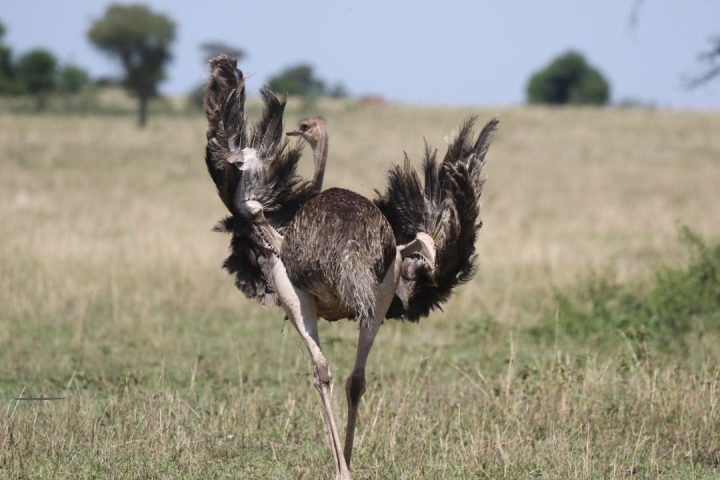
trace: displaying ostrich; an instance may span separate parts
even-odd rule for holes
[[[313,149],[316,169],[311,183],[297,176],[296,169],[302,150],[302,143],[291,145],[282,136],[282,118],[285,102],[266,89],[261,91],[265,107],[259,122],[248,127],[244,114],[245,88],[243,76],[232,59],[223,55],[210,60],[212,71],[205,105],[208,121],[206,163],[220,197],[231,213],[216,229],[232,233],[231,252],[223,266],[235,276],[237,286],[250,298],[269,304],[280,304],[309,351],[313,366],[313,384],[320,394],[322,412],[335,463],[337,479],[348,479],[359,402],[365,390],[365,366],[376,335],[385,318],[401,318],[416,321],[447,300],[454,286],[469,281],[474,272],[475,240],[479,227],[479,202],[483,185],[481,170],[497,121],[489,122],[473,142],[473,118],[465,122],[440,162],[435,152],[426,146],[424,164],[424,183],[408,161],[389,170],[387,191],[372,201],[348,190],[336,188],[321,191],[328,144],[325,121],[318,117],[301,121],[297,130],[287,134],[305,139]],[[355,365],[345,384],[348,408],[345,440],[342,444],[332,411],[332,375],[320,345],[317,317],[332,321],[347,317],[359,321],[359,335]]]

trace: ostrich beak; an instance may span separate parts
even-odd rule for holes
[[[288,136],[300,136],[301,134],[302,133],[298,130],[294,130],[296,131],[290,131],[285,134]]]

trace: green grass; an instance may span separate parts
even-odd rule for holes
[[[362,402],[353,463],[354,478],[718,478],[720,466],[720,354],[717,311],[718,223],[709,212],[720,184],[720,115],[655,111],[533,108],[501,111],[502,130],[491,151],[476,279],[459,289],[444,310],[417,325],[391,321],[382,327],[369,361],[367,392]],[[0,474],[0,478],[332,478],[334,473],[306,351],[278,309],[261,307],[243,299],[220,267],[229,239],[209,230],[224,213],[202,163],[204,127],[201,117],[152,116],[147,131],[135,130],[133,116],[0,115]],[[381,186],[389,162],[401,160],[403,148],[417,160],[424,135],[436,146],[471,110],[395,106],[367,108],[351,104],[319,102],[318,109],[328,120],[332,134],[326,185],[349,187],[366,194]],[[357,331],[355,323],[321,324],[321,339],[336,380],[335,413],[344,425],[344,379],[352,367]],[[698,232],[684,244],[676,239],[679,218]],[[62,396],[63,400],[40,402],[15,401],[19,395]],[[290,105],[291,123],[301,115],[302,106]],[[587,271],[612,271],[587,281]],[[483,120],[498,112],[479,112]]]
[[[531,329],[535,333],[546,337],[554,335],[559,331],[565,337],[575,338],[582,342],[615,342],[624,338],[638,346],[647,345],[663,349],[689,350],[705,335],[718,336],[720,332],[720,242],[709,244],[686,226],[681,231],[681,240],[688,250],[688,261],[683,265],[662,265],[647,279],[634,279],[628,282],[619,282],[608,272],[593,275],[579,285],[575,292],[557,291],[553,305],[546,314],[545,319]]]

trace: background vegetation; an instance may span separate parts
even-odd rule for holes
[[[557,57],[546,67],[533,74],[529,81],[527,90],[528,103],[561,104],[576,104],[603,105],[609,102],[610,94],[610,85],[599,70],[589,65],[583,56],[579,52],[570,51]]]
[[[138,100],[138,124],[141,128],[146,125],[148,102],[159,95],[158,86],[165,78],[165,67],[172,57],[170,49],[175,39],[175,23],[165,15],[155,13],[144,5],[123,5],[113,4],[108,7],[103,17],[94,21],[88,33],[88,37],[95,47],[114,58],[121,64],[125,75],[121,83],[126,90]]]
[[[720,181],[720,115],[713,113],[686,113],[625,109],[550,109],[535,107],[501,111],[501,132],[491,150],[479,248],[481,268],[473,282],[459,289],[444,311],[416,325],[389,321],[380,332],[368,366],[368,391],[361,405],[354,470],[358,478],[717,478],[720,465],[720,338],[717,300],[720,228],[713,210]],[[203,165],[204,123],[198,114],[152,116],[145,131],[136,131],[128,113],[114,116],[0,114],[0,370],[0,478],[332,478],[333,467],[326,446],[307,354],[279,310],[246,302],[220,267],[229,239],[209,230],[224,213]],[[362,107],[352,102],[320,100],[315,107],[328,119],[332,135],[326,185],[347,187],[368,195],[384,184],[384,171],[406,151],[417,162],[425,136],[435,146],[471,112],[485,119],[499,112],[386,106]],[[339,387],[351,368],[357,329],[352,322],[322,323],[321,336]],[[62,400],[39,402],[14,401],[20,395],[60,396]],[[334,405],[342,423],[345,398],[338,386]],[[299,101],[291,101],[289,124],[302,114]],[[309,151],[301,169],[311,175]]]

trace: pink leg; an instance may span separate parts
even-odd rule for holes
[[[346,382],[346,393],[348,408],[344,453],[344,458],[349,468],[351,459],[360,400],[365,391],[365,366],[376,335],[393,298],[399,276],[400,267],[402,259],[400,253],[397,253],[395,260],[386,274],[383,282],[379,287],[375,309],[376,318],[363,322],[365,326],[360,328],[355,364],[352,372]]]
[[[336,468],[336,480],[350,480],[350,473],[341,451],[341,445],[333,415],[331,402],[332,396],[332,378],[327,361],[320,348],[319,337],[317,327],[317,306],[314,298],[305,292],[296,288],[291,284],[283,264],[277,259],[273,272],[274,283],[282,305],[287,316],[297,330],[310,353],[313,365],[313,384],[320,394],[323,416],[328,434]]]

